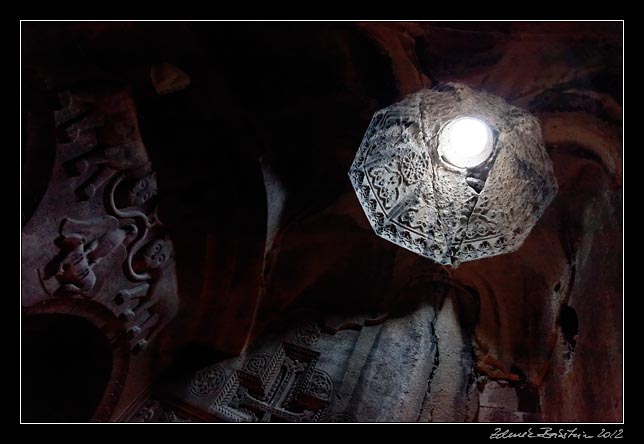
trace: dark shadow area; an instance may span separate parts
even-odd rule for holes
[[[111,374],[112,360],[109,344],[101,333],[87,320],[69,315],[49,314],[26,316],[22,321],[22,422],[85,422],[90,420],[101,399]]]
[[[22,79],[22,134],[23,142],[21,152],[22,161],[21,166],[21,198],[22,210],[21,219],[23,227],[33,215],[43,196],[49,183],[53,166],[55,150],[55,131],[52,111],[54,103],[53,98],[46,91],[43,83],[34,72],[26,70]]]
[[[576,338],[579,328],[579,323],[577,314],[575,309],[564,303],[561,308],[559,322],[564,339],[569,346],[571,352],[574,351],[576,344],[575,336]]]

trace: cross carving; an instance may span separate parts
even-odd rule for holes
[[[315,368],[319,356],[318,352],[284,342],[273,355],[259,354],[248,359],[243,366],[232,375],[210,408],[211,412],[224,421],[239,422],[317,422],[325,411],[331,399],[333,388],[333,382],[327,374]]]

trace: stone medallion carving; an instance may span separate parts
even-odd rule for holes
[[[447,265],[513,251],[520,246],[557,192],[551,161],[544,146],[538,121],[525,111],[509,105],[498,97],[478,92],[459,84],[447,84],[433,89],[420,91],[389,107],[377,112],[372,119],[351,167],[349,175],[359,200],[373,228],[378,235],[413,252]],[[442,135],[450,123],[463,116],[471,116],[489,126],[492,146],[489,157],[474,167],[460,168],[448,162],[441,154]]]
[[[330,400],[333,389],[333,382],[330,376],[324,372],[320,370],[315,370],[312,375],[306,388],[306,392],[320,399],[326,400]]]
[[[311,346],[315,344],[320,338],[322,334],[321,328],[316,321],[312,320],[305,320],[298,324],[293,335],[293,342],[299,345],[306,346]]]
[[[242,368],[244,371],[250,373],[248,374],[260,375],[271,360],[271,355],[262,353],[254,355],[246,360]]]
[[[207,368],[196,373],[190,383],[190,392],[196,396],[206,396],[215,392],[221,388],[224,383],[226,375],[224,370],[220,366],[216,365]]]

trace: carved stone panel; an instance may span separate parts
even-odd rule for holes
[[[538,120],[526,112],[508,104],[498,97],[475,91],[463,85],[451,83],[410,95],[400,102],[379,111],[374,115],[356,155],[349,174],[359,201],[376,234],[398,245],[441,264],[448,265],[514,251],[521,245],[557,192],[557,186],[551,162],[545,149]],[[486,123],[490,130],[492,148],[488,158],[475,166],[461,167],[449,163],[441,153],[443,134],[452,122],[465,115]]]
[[[386,315],[376,318],[362,314],[352,316],[347,314],[330,316],[330,325],[310,319],[296,320],[285,330],[269,334],[252,344],[244,355],[223,361],[193,373],[189,379],[183,378],[167,382],[160,392],[160,396],[188,405],[224,422],[339,422],[416,421],[420,413],[434,363],[436,347],[432,324],[435,314],[433,304],[423,304],[419,310],[406,316],[388,319]],[[220,386],[220,374],[226,374],[225,382]],[[217,381],[208,386],[206,381]]]
[[[49,186],[36,211],[24,228],[22,234],[22,301],[25,308],[55,298],[90,299],[108,308],[120,322],[133,352],[140,352],[177,311],[177,294],[172,244],[156,214],[157,200],[157,180],[139,133],[134,104],[127,91],[96,85],[88,92],[79,87],[57,91],[59,108],[53,111],[57,132],[55,160]]]
[[[223,421],[240,422],[310,422],[319,420],[330,402],[333,391],[333,381],[324,371],[314,368],[320,353],[285,342],[281,344],[273,355],[259,354],[250,357],[239,370],[235,372],[210,406],[209,410]]]

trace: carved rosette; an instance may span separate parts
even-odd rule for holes
[[[308,382],[307,388],[305,389],[307,393],[313,396],[326,401],[330,401],[333,390],[333,382],[330,376],[326,373],[320,370],[316,369],[313,373],[310,380]]]
[[[379,111],[374,115],[356,155],[349,174],[359,201],[371,225],[378,235],[400,246],[445,265],[456,265],[461,262],[514,251],[520,246],[558,191],[550,159],[544,146],[538,121],[525,111],[509,105],[498,97],[478,92],[459,84],[446,84],[434,89],[420,91],[389,107]],[[481,164],[471,168],[457,168],[442,159],[438,149],[441,132],[451,120],[465,115],[478,118],[491,126],[494,139],[494,147],[491,156]]]
[[[22,235],[22,278],[23,306],[29,307],[47,300],[62,298],[88,300],[104,306],[119,320],[134,352],[140,352],[167,322],[175,315],[178,302],[173,257],[173,247],[156,215],[157,179],[140,136],[133,100],[127,91],[94,85],[89,91],[74,87],[57,92],[59,107],[54,113],[57,135],[55,161],[49,185],[35,213],[24,227]]]
[[[190,385],[190,392],[196,396],[206,396],[215,392],[221,388],[225,381],[226,373],[220,366],[215,365],[207,368],[196,373],[192,379]]]
[[[304,320],[299,323],[296,327],[293,336],[293,343],[304,346],[311,346],[318,342],[322,335],[321,329],[318,323],[312,320]]]

